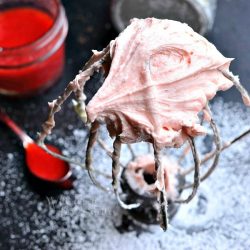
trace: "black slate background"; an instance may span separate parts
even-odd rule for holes
[[[47,115],[47,102],[52,100],[59,94],[78,71],[91,54],[91,49],[100,49],[106,46],[110,40],[116,37],[117,33],[113,28],[110,19],[110,0],[95,1],[85,0],[63,0],[69,21],[69,32],[67,40],[67,61],[65,70],[62,78],[57,85],[41,95],[32,98],[20,99],[11,99],[0,96],[0,106],[6,109],[9,115],[34,138],[36,134]],[[249,65],[250,59],[250,1],[246,0],[219,0],[217,14],[213,31],[207,36],[225,56],[236,58],[231,68],[234,73],[240,75],[241,81],[250,92],[250,69]],[[22,238],[22,231],[16,229],[14,218],[14,214],[19,213],[24,214],[24,218],[29,218],[37,201],[28,201],[24,197],[18,198],[15,194],[15,183],[26,180],[25,176],[20,180],[13,180],[13,190],[9,184],[10,191],[1,186],[0,191],[8,191],[7,194],[12,194],[15,199],[10,195],[7,199],[0,196],[0,207],[1,211],[0,220],[0,249],[29,249],[19,244],[19,240],[11,239],[11,232],[20,236],[17,238]],[[20,171],[25,171],[24,157],[20,142],[10,130],[0,123],[0,181],[5,180],[4,173],[6,154],[15,152],[14,156],[18,161],[10,167]],[[76,127],[80,127],[81,125],[72,111],[67,106],[57,117],[59,128],[67,134],[65,121],[70,121]],[[240,101],[240,95],[233,89],[225,93],[218,93],[227,101]],[[93,80],[91,85],[94,87],[88,89],[89,97],[98,86],[97,81]],[[22,210],[22,205],[27,203],[29,202],[29,209],[25,211]],[[26,187],[30,192],[34,192],[28,184]],[[49,249],[48,246],[41,246],[41,249]],[[32,219],[30,219],[31,231],[32,229]],[[49,219],[44,215],[44,221]],[[35,197],[40,200],[38,193]],[[26,237],[26,244],[30,239]],[[8,209],[12,203],[12,209]]]

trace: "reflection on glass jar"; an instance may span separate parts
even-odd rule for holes
[[[64,67],[65,57],[65,48],[64,44],[68,29],[67,19],[63,8],[59,0],[48,0],[44,1],[34,0],[4,0],[0,2],[0,93],[7,95],[21,96],[34,94],[49,87],[56,82],[61,75]]]
[[[197,32],[201,34],[205,34],[207,32],[212,28],[215,16],[217,0],[112,0],[112,19],[114,24],[118,31],[122,31],[129,23],[130,19],[135,17],[140,18],[153,17],[161,19],[170,19],[180,21],[186,23],[190,26]]]

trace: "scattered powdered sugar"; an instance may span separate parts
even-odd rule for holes
[[[24,175],[23,156],[16,152],[11,152],[5,156],[1,156],[4,161],[0,170],[0,208],[2,212],[0,220],[2,237],[8,237],[9,245],[0,249],[13,249],[14,242],[19,242],[20,249],[74,249],[100,249],[107,250],[118,249],[122,250],[128,249],[147,250],[158,249],[185,250],[194,249],[211,250],[216,249],[223,250],[229,249],[246,250],[250,248],[250,211],[249,207],[250,201],[250,158],[249,154],[250,138],[249,136],[222,153],[218,167],[211,177],[201,185],[197,197],[189,205],[182,205],[171,223],[169,230],[165,234],[158,225],[148,227],[147,231],[133,230],[132,226],[127,228],[123,225],[123,233],[121,233],[122,209],[118,206],[113,193],[105,193],[94,186],[89,179],[87,172],[76,166],[72,166],[77,177],[74,190],[68,191],[56,196],[41,197],[37,193],[33,192]],[[250,111],[241,104],[225,103],[219,99],[211,106],[215,120],[218,124],[223,141],[230,140],[250,127]],[[60,130],[55,130],[55,134],[50,136],[49,141],[56,141],[66,155],[70,155],[83,162],[86,144],[86,131],[79,129],[74,129],[70,124],[68,128],[72,133],[70,135],[64,136]],[[94,167],[111,174],[111,161],[97,145],[94,154]],[[200,153],[205,153],[212,148],[212,135],[205,137],[201,137],[196,140]],[[136,154],[146,153],[148,149],[144,143],[133,145]],[[131,157],[128,150],[123,145],[122,158],[122,163],[126,164]],[[111,148],[112,143],[103,127],[100,134]],[[173,157],[180,155],[181,150],[171,149],[165,151]],[[98,178],[105,185],[111,188],[111,181],[99,176]],[[192,159],[190,155],[182,162],[186,166],[192,165]],[[19,168],[13,166],[13,161]],[[188,195],[189,190],[182,195]],[[208,127],[209,134],[212,133]],[[192,175],[188,178],[192,179]]]

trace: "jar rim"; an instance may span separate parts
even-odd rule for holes
[[[189,8],[193,8],[191,9],[196,12],[196,13],[198,17],[197,23],[198,21],[200,26],[199,28],[200,29],[195,31],[199,33],[199,34],[204,35],[212,28],[213,20],[211,25],[210,14],[208,18],[207,12],[200,0],[185,0],[182,2],[189,4]],[[122,32],[126,27],[129,23],[125,22],[121,17],[121,7],[124,2],[127,2],[124,0],[112,0],[111,11],[111,18],[114,25],[116,29],[120,32]],[[218,0],[214,0],[216,4],[217,1]],[[130,17],[133,18],[133,16]],[[145,18],[147,17],[142,17]]]
[[[0,56],[2,52],[3,53],[8,53],[8,52],[12,53],[17,51],[25,50],[29,49],[30,50],[37,48],[38,46],[41,47],[45,46],[48,43],[53,39],[53,34],[57,34],[61,28],[62,24],[63,25],[61,21],[65,14],[64,8],[62,7],[61,2],[60,0],[54,0],[56,5],[56,13],[54,21],[52,26],[42,35],[37,39],[33,41],[23,45],[10,48],[2,47],[0,45]]]

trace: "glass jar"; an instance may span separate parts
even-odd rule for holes
[[[132,18],[140,18],[153,17],[161,19],[170,19],[175,20],[186,23],[190,26],[197,32],[203,35],[209,31],[212,27],[214,22],[215,14],[216,10],[217,0],[113,0],[112,2],[111,11],[112,19],[115,26],[119,32],[126,28]]]
[[[59,0],[1,0],[0,3],[0,94],[6,95],[19,96],[33,95],[53,85],[60,77],[64,67],[65,59],[65,40],[68,30],[68,24],[64,9]]]

